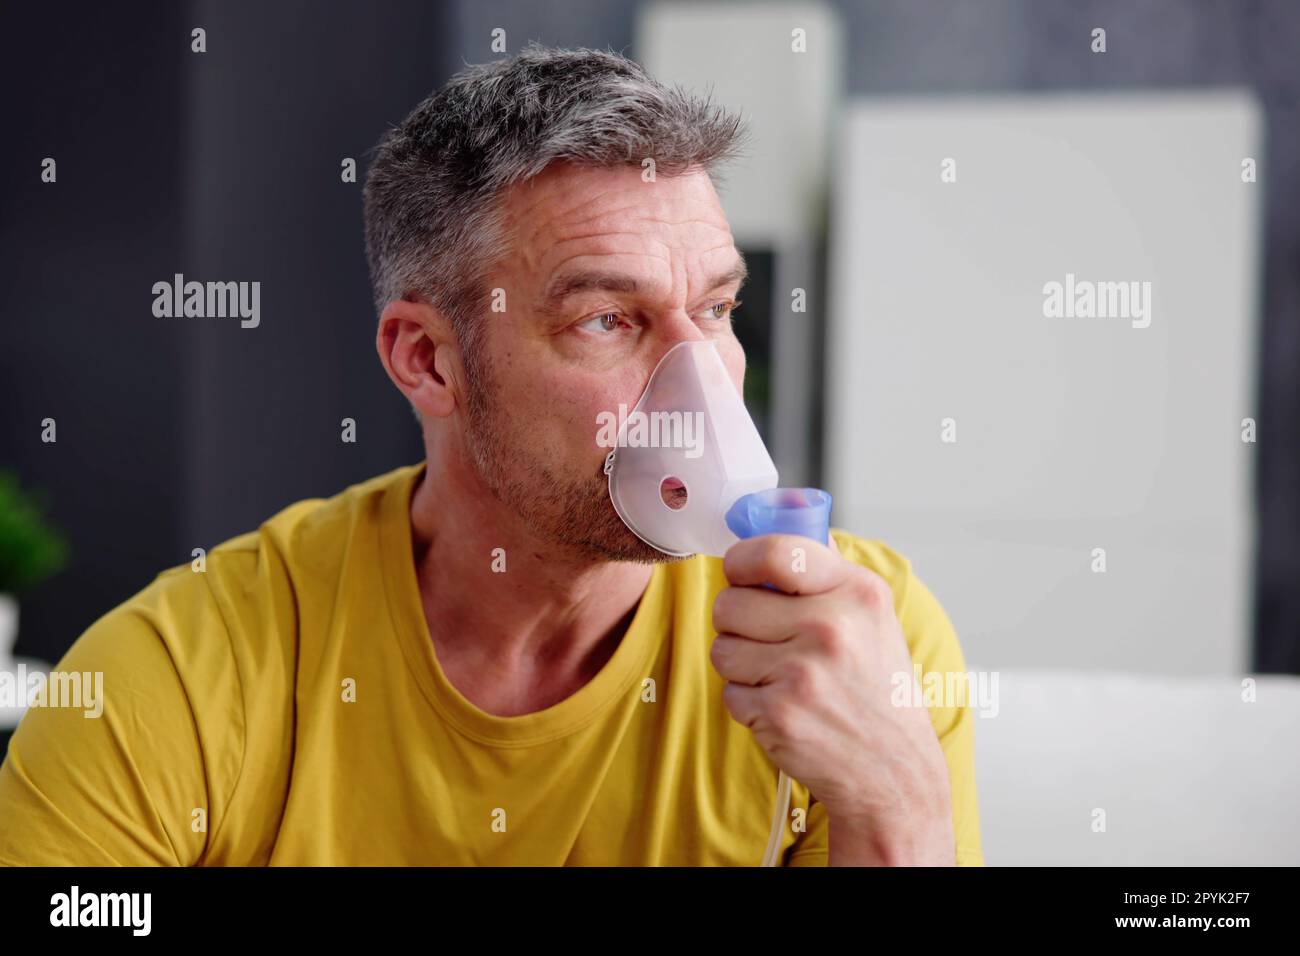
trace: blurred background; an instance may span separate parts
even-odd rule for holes
[[[0,270],[0,550],[0,655],[55,662],[89,624],[167,568],[254,526],[284,506],[421,459],[417,426],[377,361],[359,202],[369,151],[382,133],[461,66],[515,53],[528,41],[623,50],[664,80],[703,89],[746,116],[756,134],[752,154],[723,175],[722,200],[752,272],[737,319],[750,361],[745,394],[787,484],[817,484],[835,495],[834,524],[902,551],[952,617],[971,668],[1001,674],[999,717],[978,722],[981,797],[988,862],[1300,862],[1295,736],[1299,721],[1300,625],[1300,5],[1286,0],[969,0],[869,0],[815,3],[489,2],[224,2],[6,5],[0,13]],[[261,321],[155,318],[151,286],[179,272],[188,279],[261,282]],[[1048,317],[1044,286],[1072,281],[1150,283],[1149,317]],[[1097,806],[1111,807],[1111,840],[1087,826]],[[339,442],[341,419],[356,420],[357,442]]]

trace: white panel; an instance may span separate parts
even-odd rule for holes
[[[826,464],[837,524],[901,549],[946,605],[971,657],[985,666],[1033,664],[1194,673],[1233,672],[1248,664],[1251,445],[1241,442],[1239,422],[1253,414],[1259,189],[1240,180],[1242,158],[1259,156],[1260,110],[1244,93],[857,101],[848,113],[836,162],[828,352]],[[1150,325],[1133,318],[1047,318],[1044,285],[1076,280],[1150,282]],[[1107,573],[1091,572],[1091,550],[1106,548]],[[940,422],[955,418],[957,443],[940,442]],[[941,161],[956,160],[957,182],[941,182]]]

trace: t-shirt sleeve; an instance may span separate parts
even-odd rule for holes
[[[0,864],[27,866],[102,866],[193,865],[203,859],[211,810],[224,802],[227,781],[235,779],[238,758],[221,739],[200,729],[213,721],[197,718],[186,676],[206,682],[208,693],[222,694],[229,678],[217,668],[178,667],[176,633],[191,622],[203,621],[210,637],[221,618],[205,617],[201,606],[168,598],[157,583],[132,601],[109,612],[84,632],[51,672],[62,685],[81,684],[80,706],[66,706],[77,699],[66,690],[56,693],[51,679],[44,703],[28,708],[12,738],[0,774]],[[224,634],[208,643],[220,659],[230,657]],[[243,730],[234,719],[222,737]],[[173,613],[183,605],[187,614]]]
[[[950,706],[943,700],[929,706],[929,714],[948,766],[955,841],[955,861],[958,866],[983,866],[975,769],[974,722],[976,715],[970,700],[957,701]],[[942,606],[924,583],[909,570],[901,594],[896,594],[897,611],[915,664],[919,663],[923,674],[942,675],[946,685],[948,675],[963,675],[967,673],[964,655],[952,624]]]
[[[884,577],[893,589],[895,608],[915,666],[919,665],[923,674],[967,674],[964,656],[953,625],[939,601],[914,572],[907,558],[878,542],[869,542],[838,530],[834,534],[844,556],[867,567]],[[956,706],[929,706],[929,713],[949,771],[955,842],[955,861],[958,866],[984,866],[981,841],[974,759],[974,712],[968,699]],[[808,830],[787,850],[786,865],[826,865],[830,856],[828,821],[822,806],[813,799],[809,805]]]

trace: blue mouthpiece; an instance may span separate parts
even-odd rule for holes
[[[726,514],[726,524],[741,540],[763,534],[776,533],[802,535],[823,544],[828,542],[832,496],[823,490],[811,488],[775,488],[744,495],[736,501]]]

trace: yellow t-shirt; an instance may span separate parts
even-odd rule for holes
[[[297,502],[261,526],[210,551],[202,574],[186,564],[163,572],[150,586],[91,625],[57,665],[58,671],[103,672],[103,716],[87,718],[80,709],[33,707],[15,732],[0,774],[0,863],[30,865],[757,865],[763,856],[774,809],[778,772],[748,729],[729,716],[710,657],[712,599],[726,584],[720,559],[705,557],[656,566],[628,631],[601,672],[570,697],[537,713],[508,717],[490,715],[463,697],[440,670],[422,610],[412,554],[408,504],[424,464],[398,468],[330,498]],[[872,568],[889,580],[912,654],[925,671],[965,671],[958,640],[941,606],[897,553],[836,529],[844,555]],[[929,710],[949,766],[959,864],[981,865],[970,707]],[[783,860],[789,865],[825,865],[828,852],[827,814],[796,781],[791,804],[806,826],[785,828]]]

